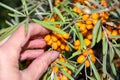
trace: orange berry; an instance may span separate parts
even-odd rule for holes
[[[72,73],[69,69],[67,73],[71,75]]]
[[[87,60],[85,61],[85,65],[87,68],[91,65],[90,64],[89,60]]]
[[[53,42],[51,38],[47,43],[48,45],[52,45],[52,41]]]
[[[57,73],[59,71],[58,67],[55,66],[52,68],[53,72]]]
[[[51,37],[52,41],[56,42],[58,40],[56,36],[52,35],[54,36]]]
[[[52,47],[55,51],[58,47],[58,46],[56,42],[55,42],[53,44],[52,42]]]
[[[75,46],[80,46],[80,41],[78,40],[77,39],[74,43]]]
[[[87,36],[87,39],[92,40],[92,35],[93,34],[89,33],[85,36]]]
[[[113,36],[117,36],[118,34],[117,30],[113,30],[111,34]]]
[[[45,41],[49,42],[48,41],[52,38],[51,37],[49,34],[44,37]]]
[[[64,75],[62,75],[62,79],[60,80],[70,80]]]
[[[69,35],[70,34],[66,33],[64,35],[63,33],[63,38],[68,39],[69,39]]]
[[[89,54],[90,56],[91,54],[94,55],[94,51],[91,49],[87,49],[84,53],[83,51],[83,55],[86,56]]]
[[[51,17],[50,22],[54,22],[55,20],[55,18],[53,17]]]
[[[93,25],[91,24],[87,25],[86,26],[88,30],[89,30],[93,29]]]
[[[86,57],[84,55],[80,55],[77,59],[77,62],[81,64],[82,63],[84,62]]]
[[[80,28],[79,26],[80,31],[84,31],[86,28],[86,24],[81,24]]]
[[[65,45],[63,44],[62,43],[60,47],[63,51],[65,49]]]
[[[57,45],[60,46],[61,44],[60,40],[57,40]]]
[[[102,0],[101,2],[102,6],[106,7],[108,4],[109,3],[105,0]]]
[[[96,24],[98,20],[92,20],[94,25],[96,25]]]
[[[76,24],[79,28],[80,27],[82,23],[81,22],[77,22]]]
[[[68,68],[64,67],[63,70],[67,72],[68,70]]]
[[[58,5],[60,2],[60,0],[55,0],[55,3],[53,4]]]
[[[93,13],[92,16],[93,21],[95,19],[96,21],[99,17],[99,14],[97,13]]]
[[[86,14],[82,16],[82,20],[86,20],[90,17],[88,16],[90,15]]]
[[[89,25],[93,23],[92,22],[91,20],[87,20],[86,23],[87,24]]]
[[[90,57],[93,63],[97,62],[96,61],[96,59],[94,55],[92,54],[91,53]]]
[[[83,36],[86,36],[87,32],[88,32],[86,28],[84,31],[82,31]]]
[[[74,46],[74,49],[79,50],[81,50],[80,44],[79,46]]]
[[[63,58],[58,59],[60,60],[60,61],[65,63],[67,61]]]
[[[84,39],[84,42],[86,46],[89,46],[91,43],[92,42],[88,39]]]
[[[69,51],[70,49],[68,45],[66,45],[65,48],[66,51]]]

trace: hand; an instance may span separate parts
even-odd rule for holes
[[[24,29],[24,25],[22,25],[7,39],[3,41],[5,42],[0,42],[0,80],[39,80],[39,79],[43,74],[46,70],[49,64],[57,58],[59,54],[57,51],[50,51],[44,52],[44,49],[43,49],[46,45],[45,41],[41,37],[48,33],[50,32],[46,29],[37,24],[33,23],[32,23],[30,24],[29,25],[28,33],[26,36]],[[24,70],[19,70],[19,60],[24,60],[28,58],[35,58],[31,64]],[[27,48],[41,48],[38,50],[27,50]],[[36,34],[40,38],[36,37],[34,37]],[[21,52],[24,48],[25,51],[21,53]],[[33,36],[34,38],[33,40]],[[29,44],[28,42],[29,40]]]

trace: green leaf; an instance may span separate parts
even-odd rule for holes
[[[97,36],[99,30],[100,24],[100,20],[98,20],[98,21],[93,29],[92,35],[93,35],[91,47],[93,47],[94,46],[96,42]]]
[[[76,71],[74,76],[77,77],[77,76],[84,67],[85,63],[86,62],[82,63],[77,71]]]
[[[61,62],[62,61],[57,61],[57,63],[67,67],[68,68],[73,71],[75,70],[75,67],[67,63]]]
[[[95,66],[91,60],[91,58],[89,56],[88,58],[90,62],[90,66],[92,69],[97,80],[101,80],[100,77],[100,76]]]
[[[18,14],[16,14],[8,13],[9,16],[14,17],[25,17],[25,16]]]
[[[54,10],[52,10],[53,8],[52,1],[50,0],[48,0],[51,12]]]
[[[56,14],[60,17],[63,22],[65,22],[65,20],[60,11],[57,7],[54,7],[53,9]]]
[[[81,50],[79,50],[77,51],[71,54],[73,55],[69,58],[67,59],[71,59],[78,55],[82,53]]]
[[[82,33],[80,32],[78,27],[76,26],[75,25],[76,34],[80,41],[81,48],[86,49],[86,47],[84,43],[84,39]]]
[[[0,6],[1,6],[11,11],[21,15],[24,16],[26,16],[24,14],[16,10],[15,9],[8,6],[0,2]]]
[[[103,36],[102,47],[103,51],[102,49],[103,53],[103,55],[107,54],[108,48],[108,44],[107,40],[105,36]]]
[[[22,22],[18,24],[13,26],[13,28],[4,34],[0,37],[0,41],[2,41],[3,40],[16,31],[19,26],[25,22],[25,20],[23,21]]]
[[[88,76],[87,77],[91,80],[97,80],[95,78]]]
[[[111,69],[112,69],[114,75],[116,76],[117,74],[116,69],[114,63],[109,64],[111,65]]]
[[[29,23],[29,19],[26,19],[25,26],[25,32],[27,35],[28,31]]]
[[[48,29],[56,32],[60,34],[65,34],[66,32],[53,26],[54,25],[47,24],[42,21],[36,19],[32,19],[33,21],[39,24]]]
[[[75,80],[74,79],[72,76],[62,69],[60,69],[63,74],[71,80]]]
[[[100,26],[99,29],[97,37],[97,43],[101,41],[100,40],[102,39],[102,28]]]
[[[118,48],[114,47],[113,47],[117,55],[120,57],[120,50]]]
[[[55,72],[54,74],[54,80],[59,80],[57,78],[57,74]]]
[[[21,1],[23,5],[23,9],[25,9],[25,12],[28,17],[28,9],[27,5],[26,0],[21,0]]]
[[[104,56],[103,54],[103,69],[102,67],[103,71],[102,69],[103,73],[103,77],[105,78],[107,74],[107,68],[106,70],[107,63],[106,65],[107,59],[107,52]]]
[[[110,54],[109,52],[110,60],[110,65],[112,62],[114,57],[114,53],[115,53],[112,47],[110,45]]]

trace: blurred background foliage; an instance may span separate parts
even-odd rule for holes
[[[10,11],[2,7],[0,7],[0,29],[7,27],[9,27],[5,22],[6,20],[10,20],[10,16],[9,18],[8,14]],[[0,2],[5,3],[5,4],[14,8],[20,6],[21,5],[21,1],[19,0],[0,0]]]

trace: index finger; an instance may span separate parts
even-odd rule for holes
[[[18,51],[16,52],[20,51],[20,50],[25,44],[29,39],[30,37],[36,35],[41,34],[39,35],[44,35],[48,33],[49,33],[49,31],[43,27],[38,24],[34,23],[30,23],[32,24],[29,24],[28,31],[27,35],[26,35],[24,27],[26,26],[22,25],[10,36],[10,37],[3,46],[4,47],[8,49],[9,52],[9,50]]]

